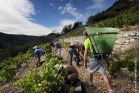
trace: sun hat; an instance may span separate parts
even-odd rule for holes
[[[35,50],[40,48],[38,46],[34,46],[33,49]]]
[[[83,35],[88,35],[87,31],[85,31],[87,30],[83,31]]]

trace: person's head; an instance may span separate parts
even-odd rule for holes
[[[35,50],[40,48],[38,46],[34,46],[33,49]]]
[[[49,45],[52,47],[55,47],[54,43],[52,41]]]
[[[88,34],[86,30],[83,32],[83,35],[85,39],[88,38]]]

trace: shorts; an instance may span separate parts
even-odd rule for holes
[[[70,78],[74,79],[78,79],[79,75],[77,73],[73,73],[69,75],[72,77]]]
[[[92,73],[92,74],[96,72],[96,71],[102,74],[106,74],[106,60],[105,59],[97,60],[97,61],[93,58],[88,58],[87,66],[87,70],[91,73]]]
[[[61,57],[61,54],[62,48],[58,48],[55,53],[57,54],[55,55],[59,55],[57,56]]]

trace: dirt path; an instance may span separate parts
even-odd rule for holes
[[[134,90],[135,86],[134,79],[134,73],[130,73],[130,72],[123,70],[125,71],[120,72],[115,74],[115,78],[111,80],[113,88],[115,89],[115,93],[135,93]],[[87,75],[87,70],[85,69],[82,62],[79,64],[82,64],[81,68],[76,66],[74,60],[73,63],[73,67],[74,65],[77,69],[79,73],[79,78],[83,83],[85,86],[85,90],[86,88],[87,93],[108,93],[107,87],[106,86],[102,78],[99,73],[95,73],[94,76],[93,83],[96,88],[94,89],[91,87],[90,87],[86,84],[88,80]],[[32,57],[30,60],[30,61],[25,64],[23,64],[21,69],[19,69],[19,71],[16,75],[11,81],[14,81],[19,79],[23,77],[28,70],[30,65],[33,64],[34,66],[36,59]],[[11,87],[9,83],[5,83],[7,84],[1,84],[0,87],[0,93],[23,93],[23,90],[19,89],[20,88]],[[68,62],[68,55],[67,51],[63,49],[62,52],[62,56],[65,62]],[[138,81],[137,85],[138,91],[139,89],[139,83]]]
[[[115,77],[114,79],[110,79],[111,82],[114,90],[115,90],[115,93],[135,93],[135,89],[134,91],[135,87],[134,78],[134,73],[128,72],[128,71],[123,69],[123,71],[118,73],[115,73]],[[108,91],[106,85],[103,80],[103,79],[100,74],[96,72],[94,75],[93,82],[93,83],[96,88],[94,90],[93,88],[88,86],[87,83],[88,82],[87,71],[84,67],[83,64],[83,62],[79,63],[83,65],[81,67],[77,67],[75,64],[75,61],[73,61],[73,67],[74,65],[77,69],[79,73],[79,79],[84,83],[86,91],[88,92],[86,93],[108,93]],[[62,55],[64,59],[64,60],[68,62],[68,54],[66,50],[64,50],[62,51]],[[138,91],[139,89],[139,83],[138,81],[137,85]]]

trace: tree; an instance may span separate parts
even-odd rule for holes
[[[67,26],[68,25],[64,26],[64,27],[62,31],[60,32],[63,34],[65,34],[71,31],[72,29],[72,24],[70,24]]]
[[[72,24],[69,24],[68,26],[68,30],[71,31],[72,29]]]
[[[75,22],[72,29],[73,30],[77,28],[82,26],[82,22]]]
[[[68,31],[68,26],[67,25],[65,26],[64,27],[61,33],[64,34],[66,34],[69,30]]]

